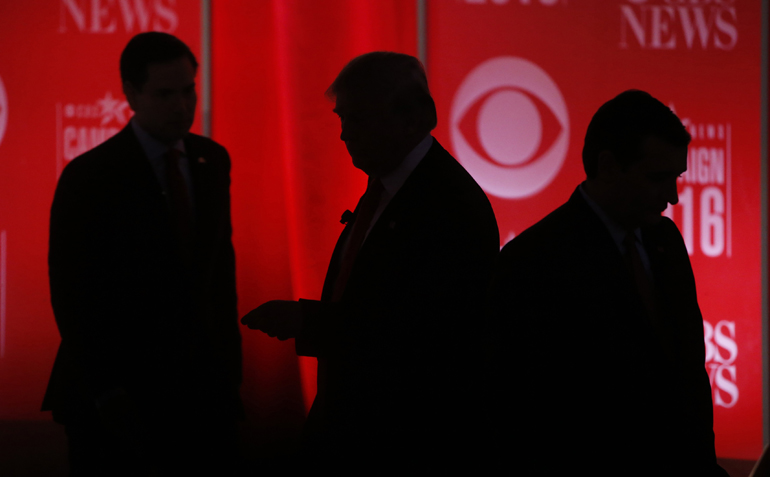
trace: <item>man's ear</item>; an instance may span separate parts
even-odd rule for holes
[[[139,92],[130,81],[124,81],[122,85],[122,89],[125,96],[130,107],[134,111],[136,111],[137,100],[136,97]]]
[[[620,170],[620,167],[614,154],[608,150],[603,150],[598,154],[597,169],[597,179],[605,181],[608,180],[612,180]]]
[[[419,137],[421,139],[426,135],[430,133],[430,129],[426,127],[424,119],[415,114],[408,117],[406,125],[406,132],[411,136]]]

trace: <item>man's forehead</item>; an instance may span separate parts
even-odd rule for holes
[[[679,169],[686,170],[687,160],[687,146],[676,146],[656,136],[647,136],[642,143],[641,160],[642,164],[650,168],[661,169]]]
[[[147,81],[160,86],[163,85],[176,86],[180,85],[185,86],[194,82],[196,72],[189,59],[185,57],[183,57],[166,62],[155,62],[147,65]]]
[[[338,113],[342,111],[348,112],[355,111],[379,110],[386,106],[386,102],[382,96],[368,91],[357,91],[353,92],[338,92],[335,98],[335,106],[334,111]]]

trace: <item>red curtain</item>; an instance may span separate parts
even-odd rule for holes
[[[368,51],[385,50],[416,54],[416,2],[412,0],[382,0],[375,2],[355,0],[274,0],[268,1],[231,0],[213,3],[212,20],[213,96],[212,137],[228,148],[232,158],[232,207],[240,312],[244,313],[271,299],[319,298],[326,269],[337,238],[343,227],[338,220],[345,209],[353,209],[365,188],[365,175],[353,167],[339,136],[340,126],[324,93],[342,67],[352,58]],[[285,432],[301,422],[315,395],[315,360],[296,358],[293,340],[283,342],[243,327],[244,371],[243,395],[250,421]]]

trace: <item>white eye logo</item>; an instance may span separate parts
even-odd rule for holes
[[[458,160],[488,193],[504,199],[520,199],[534,195],[546,187],[558,173],[565,159],[569,142],[569,116],[563,96],[550,76],[538,66],[524,59],[515,57],[498,57],[483,62],[468,74],[455,95],[450,115],[450,135]]]
[[[7,124],[8,114],[8,101],[6,91],[3,83],[0,77],[0,144],[4,136]]]

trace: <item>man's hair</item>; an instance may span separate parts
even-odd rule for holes
[[[394,52],[378,51],[364,54],[353,59],[344,67],[325,93],[327,98],[333,101],[340,92],[351,94],[365,94],[371,97],[379,97],[392,107],[394,112],[404,116],[418,118],[419,127],[427,133],[437,126],[437,116],[435,104],[430,94],[424,67],[418,59],[412,56]]]
[[[587,129],[582,154],[584,169],[588,178],[595,178],[598,173],[598,157],[601,152],[607,150],[613,154],[621,167],[626,168],[642,158],[642,145],[647,137],[654,136],[676,147],[686,147],[692,138],[679,118],[668,107],[648,93],[638,90],[628,90],[603,104],[594,115]]]
[[[141,91],[148,78],[148,65],[154,63],[163,63],[185,57],[189,59],[195,71],[197,72],[198,63],[194,55],[186,44],[174,36],[166,33],[158,32],[146,32],[135,35],[127,44],[120,57],[120,72],[122,82],[130,82],[136,89]]]

